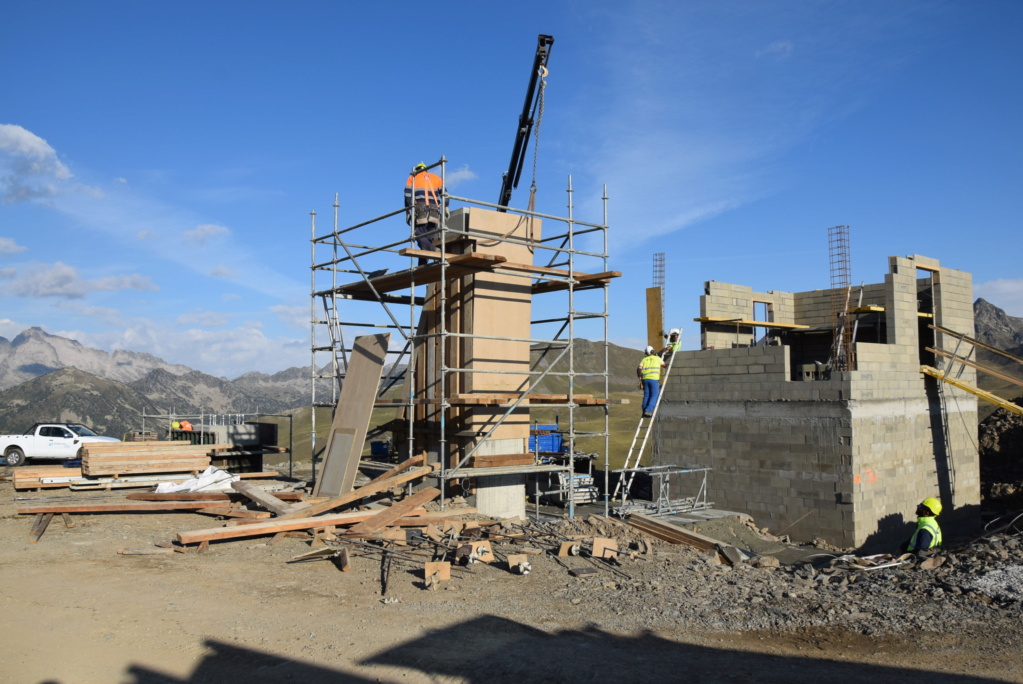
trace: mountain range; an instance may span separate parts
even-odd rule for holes
[[[86,347],[74,340],[46,333],[40,328],[30,328],[11,340],[0,337],[0,433],[22,432],[36,422],[48,420],[79,421],[114,437],[142,427],[142,416],[211,414],[281,414],[311,404],[310,385],[311,367],[293,367],[271,375],[252,371],[231,380],[209,375],[180,364],[170,364],[150,354],[120,350],[111,353]],[[1013,317],[981,298],[974,303],[976,339],[1017,356],[1023,356],[1023,318]],[[611,392],[630,391],[635,383],[634,368],[639,352],[612,344],[609,350]],[[598,344],[577,338],[575,352],[576,368],[599,367],[597,356],[602,353]],[[1008,398],[1019,394],[1018,386],[981,373],[979,386]],[[1019,378],[1022,368],[1001,356],[980,349],[976,357],[982,365],[1011,366],[1007,371]],[[564,376],[550,376],[537,390],[543,392],[565,392],[567,380]],[[331,396],[328,379],[317,388],[317,397]],[[585,378],[577,382],[576,392],[594,391]],[[147,421],[147,428],[156,425]]]

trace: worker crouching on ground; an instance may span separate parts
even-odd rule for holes
[[[640,379],[640,385],[644,393],[642,408],[643,417],[652,417],[659,393],[661,373],[665,363],[651,345],[644,349],[646,354],[637,368],[637,374]]]
[[[426,165],[421,161],[414,168],[407,181],[404,192],[404,203],[407,223],[412,226],[418,247],[424,250],[434,250],[434,243],[429,234],[439,229],[441,218],[441,199],[444,194],[442,178],[426,170]],[[428,259],[421,257],[418,262],[419,267],[426,265]]]
[[[906,545],[906,551],[913,553],[920,553],[933,550],[940,550],[942,546],[942,534],[935,517],[940,514],[942,507],[940,501],[932,497],[924,499],[917,507],[916,512],[918,519],[916,529]]]

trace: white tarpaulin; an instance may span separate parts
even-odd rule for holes
[[[176,483],[167,482],[159,484],[156,489],[156,493],[166,493],[212,491],[230,491],[232,482],[240,480],[239,476],[221,470],[215,466],[211,466],[197,477]]]

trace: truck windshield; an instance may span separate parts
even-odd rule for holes
[[[97,436],[99,435],[83,425],[68,425],[69,429],[73,431],[80,436],[84,437],[87,436]]]

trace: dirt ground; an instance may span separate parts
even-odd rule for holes
[[[528,576],[512,574],[498,564],[459,569],[439,590],[426,590],[419,563],[395,563],[386,598],[381,596],[380,561],[375,557],[354,557],[348,573],[323,560],[288,564],[289,559],[310,549],[308,541],[289,537],[271,546],[264,537],[211,544],[208,551],[153,556],[117,554],[119,548],[150,548],[179,532],[220,526],[214,518],[194,513],[74,515],[68,529],[58,515],[38,543],[28,543],[32,517],[16,514],[16,507],[49,499],[124,499],[124,494],[23,493],[0,483],[0,603],[7,632],[0,655],[0,682],[164,684],[187,682],[553,682],[654,681],[819,683],[838,676],[848,681],[1023,682],[1023,631],[1018,614],[993,611],[990,619],[897,633],[868,635],[841,628],[757,631],[698,631],[682,617],[670,622],[659,618],[658,592],[641,593],[609,610],[602,597],[615,580],[609,575],[573,579],[557,562],[539,558]],[[688,572],[674,547],[659,550],[658,564]],[[631,561],[639,573],[644,561]]]

